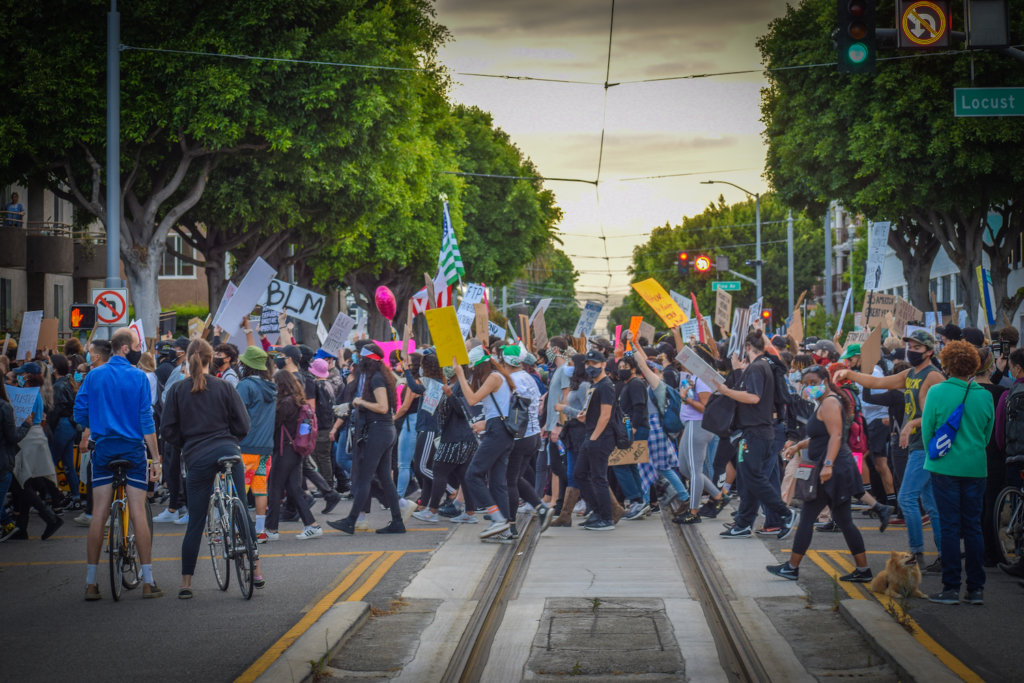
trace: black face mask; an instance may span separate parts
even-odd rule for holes
[[[277,356],[279,357],[275,357],[274,362],[278,370],[284,370],[285,366],[285,358],[281,356]]]
[[[625,382],[631,379],[632,375],[631,371],[627,369],[619,369],[617,374],[619,381]]]
[[[141,358],[142,352],[130,350],[126,355],[126,359],[131,365],[136,366]]]
[[[588,366],[585,370],[586,375],[590,380],[596,379],[600,376],[602,372],[602,368],[598,367],[592,367]]]
[[[924,359],[924,352],[914,351],[907,350],[906,355],[908,363],[912,366],[915,367],[922,363]]]

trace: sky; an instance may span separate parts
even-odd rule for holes
[[[702,180],[725,180],[757,193],[768,189],[762,176],[765,154],[759,105],[761,88],[766,85],[755,40],[767,32],[769,21],[785,14],[786,0],[621,0],[615,3],[608,82],[621,84],[603,89],[609,53],[610,0],[436,0],[437,20],[451,31],[451,39],[440,51],[440,59],[451,71],[526,76],[592,82],[598,85],[483,78],[454,73],[453,100],[486,109],[545,177],[596,180],[600,158],[600,184],[547,181],[565,215],[559,226],[565,250],[581,274],[577,286],[578,299],[608,300],[602,318],[629,292],[628,268],[634,246],[644,243],[651,229],[699,213],[722,194],[729,203],[744,201],[746,194],[727,185],[701,185]],[[644,83],[623,82],[750,69],[755,73]],[[671,178],[625,179],[687,173]]]

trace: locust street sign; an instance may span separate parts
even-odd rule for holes
[[[727,291],[737,291],[741,290],[741,281],[716,281],[712,283],[712,291],[716,291],[720,290]]]
[[[993,88],[954,88],[954,112],[956,117],[981,117],[1024,116],[1024,87],[997,87]]]

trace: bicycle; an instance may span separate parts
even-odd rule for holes
[[[249,520],[247,508],[238,495],[231,471],[233,466],[241,461],[240,454],[218,458],[219,472],[215,479],[209,503],[206,525],[206,534],[215,575],[220,590],[226,591],[230,582],[230,562],[234,560],[239,587],[244,598],[251,599],[254,587],[254,566],[257,559],[256,546]]]
[[[1015,486],[1011,485],[1004,488],[997,496],[994,507],[993,522],[995,526],[995,534],[998,541],[998,550],[1004,563],[1013,564],[1024,558],[1024,470],[1020,474],[1021,481]],[[1007,464],[1024,464],[1024,454],[1007,458]]]
[[[108,467],[114,471],[113,484],[113,497],[110,508],[107,554],[110,568],[110,581],[112,594],[115,601],[120,600],[122,588],[135,589],[141,582],[141,563],[135,539],[134,527],[127,499],[127,478],[126,469],[134,463],[125,459],[118,459],[110,462]],[[153,523],[151,511],[147,503],[146,508],[147,525],[152,536]]]

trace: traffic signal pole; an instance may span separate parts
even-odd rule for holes
[[[120,121],[120,19],[116,0],[111,0],[107,21],[108,34],[107,39],[107,101],[106,124],[107,149],[106,160],[106,272],[105,286],[109,288],[117,288],[121,286],[120,269],[120,228],[121,222],[119,125]]]
[[[791,210],[789,210],[787,220],[787,247],[788,285],[788,311],[792,313],[794,306],[794,292],[795,288],[794,281],[794,224]]]

